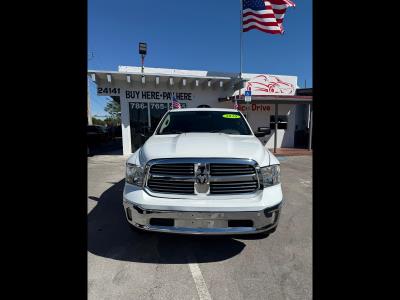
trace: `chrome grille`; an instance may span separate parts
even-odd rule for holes
[[[246,193],[253,192],[258,189],[258,182],[257,180],[254,180],[250,181],[239,181],[233,182],[235,181],[225,182],[216,182],[210,183],[210,193],[213,194],[225,194],[242,193]]]
[[[211,175],[238,175],[255,174],[255,170],[253,166],[249,165],[235,164],[210,164],[210,171]]]
[[[152,166],[150,172],[153,174],[161,174],[174,175],[178,175],[189,176],[194,174],[194,165],[192,164],[157,164]]]
[[[210,172],[211,176],[217,176],[222,179],[227,179],[222,181],[210,182],[210,194],[229,194],[244,193],[248,193],[256,191],[259,187],[255,168],[251,165],[241,164],[215,164],[211,163],[210,166]]]
[[[162,193],[185,194],[194,194],[194,164],[156,164],[150,167],[149,176],[147,183],[147,186],[153,191]],[[179,178],[183,176],[184,177],[181,181]]]
[[[148,184],[148,186],[151,190],[162,193],[188,194],[194,194],[194,183],[192,182],[178,181],[170,181],[167,179],[149,179]]]
[[[146,185],[150,190],[157,193],[180,194],[192,195],[199,194],[205,194],[224,195],[256,192],[260,187],[256,170],[256,162],[248,159],[190,158],[185,159],[163,159],[151,161],[149,164],[147,176]],[[198,181],[200,173],[208,181]],[[203,171],[199,173],[199,166],[203,166]],[[202,172],[209,172],[209,176],[204,176]]]

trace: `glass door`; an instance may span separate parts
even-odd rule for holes
[[[164,115],[169,109],[170,111],[172,106],[171,102],[164,102],[162,103],[151,103],[149,104],[150,112],[150,131],[152,134],[155,130],[158,124]],[[184,103],[180,103],[182,108],[186,108],[188,104]]]
[[[150,132],[153,133],[161,119],[168,110],[168,103],[150,103]]]
[[[130,102],[129,105],[130,120],[131,138],[132,152],[134,152],[143,145],[146,139],[149,128],[149,116],[148,103],[142,102]]]
[[[129,105],[131,135],[132,153],[141,147],[150,135],[152,135],[161,119],[164,115],[172,106],[171,102],[150,103],[142,102],[130,102]],[[183,108],[187,107],[187,103],[181,103],[181,107]]]

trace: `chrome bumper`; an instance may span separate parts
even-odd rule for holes
[[[152,210],[148,210],[128,202],[124,200],[123,204],[127,221],[136,227],[145,231],[200,235],[215,235],[250,234],[259,233],[271,230],[277,226],[279,219],[282,202],[272,207],[259,211],[227,212],[199,212]]]

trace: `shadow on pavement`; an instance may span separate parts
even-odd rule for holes
[[[121,155],[123,154],[122,145],[122,140],[120,139],[115,139],[105,143],[93,145],[88,145],[89,151],[89,152],[88,156],[101,155]]]
[[[246,245],[242,242],[229,237],[218,237],[184,236],[167,234],[151,233],[137,233],[131,230],[126,220],[122,204],[122,196],[124,180],[121,180],[103,193],[100,198],[89,196],[90,199],[97,201],[96,205],[88,215],[88,251],[96,255],[118,260],[127,261],[149,263],[178,264],[185,264],[195,259],[198,263],[205,262],[214,262],[228,259],[240,253]]]

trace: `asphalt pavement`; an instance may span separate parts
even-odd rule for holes
[[[119,155],[98,155],[88,158],[88,299],[95,299],[312,299],[312,156],[280,157],[283,192],[285,199],[277,231],[264,239],[256,239],[249,237],[204,237],[182,236],[152,233],[144,234],[132,232],[126,223],[122,203],[122,193],[124,182],[124,170],[126,157]]]

